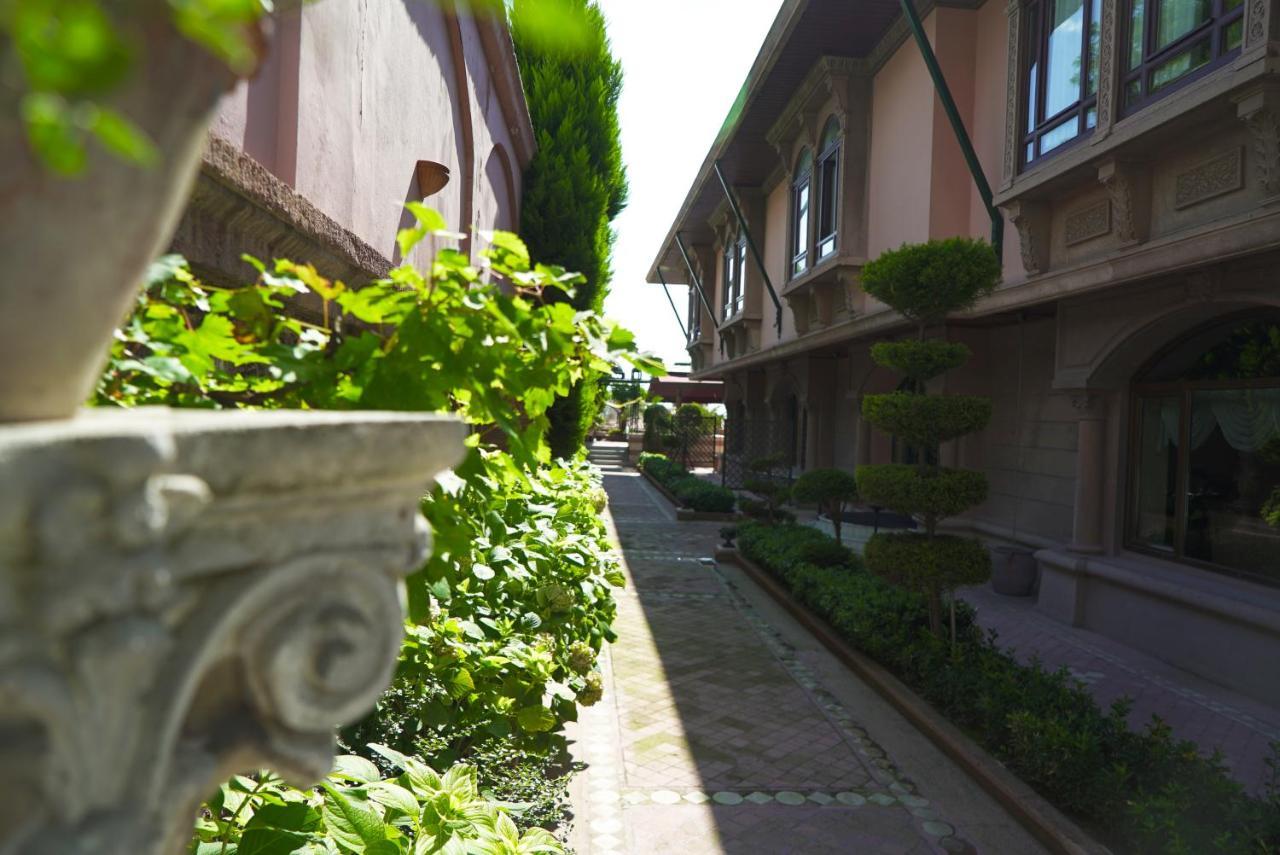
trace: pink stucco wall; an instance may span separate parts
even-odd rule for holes
[[[436,161],[450,168],[450,184],[427,201],[460,230],[516,227],[522,172],[476,21],[467,16],[447,17],[436,4],[397,0],[362,2],[314,3],[280,21],[270,58],[255,80],[244,83],[226,97],[213,131],[247,152],[329,216],[391,260],[399,261],[395,235],[409,221],[403,203],[422,197],[414,172],[418,160]],[[436,247],[424,244],[411,260],[426,263]]]
[[[878,72],[873,82],[869,182],[868,247],[870,258],[908,241],[923,241],[930,236],[930,208],[932,173],[934,111],[929,106],[933,101],[933,87],[926,68],[914,43],[904,43]],[[924,21],[926,31],[933,40],[935,15]]]

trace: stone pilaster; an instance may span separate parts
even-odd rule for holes
[[[1010,0],[1006,10],[1008,20],[1005,137],[1005,147],[1001,188],[1008,189],[1012,184],[1017,174],[1022,136],[1022,116],[1019,95],[1021,89],[1022,47],[1022,0]]]
[[[1086,554],[1099,554],[1103,552],[1103,524],[1104,487],[1106,480],[1106,400],[1104,394],[1096,390],[1082,389],[1070,392],[1070,399],[1077,417],[1077,442],[1076,483],[1071,551]]]

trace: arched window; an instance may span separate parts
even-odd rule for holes
[[[1132,548],[1280,586],[1280,312],[1269,311],[1220,321],[1180,339],[1160,355],[1134,380],[1127,541]]]
[[[813,161],[812,152],[805,148],[800,157],[795,171],[792,188],[791,222],[792,230],[791,248],[792,262],[792,276],[800,275],[808,269],[809,226]]]
[[[826,124],[822,134],[816,171],[818,177],[817,260],[822,260],[835,252],[837,247],[839,185],[839,166],[841,147],[841,128],[836,118],[832,116]]]

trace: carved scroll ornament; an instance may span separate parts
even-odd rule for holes
[[[430,540],[416,506],[436,473],[457,461],[463,434],[461,425],[442,418],[369,414],[201,413],[142,410],[77,418],[57,427],[0,429],[0,758],[8,773],[0,787],[0,851],[8,855],[163,855],[185,851],[198,804],[229,776],[269,766],[303,786],[328,772],[336,729],[366,712],[389,680],[398,654],[402,622],[400,577],[420,564]]]

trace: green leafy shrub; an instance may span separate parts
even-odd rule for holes
[[[752,500],[746,500],[740,503],[745,513],[756,519],[769,524],[794,520],[794,515],[782,510],[782,506],[787,502],[791,494],[791,487],[776,475],[776,470],[782,466],[785,458],[780,453],[754,459],[748,462],[748,470],[753,474],[744,480],[744,488],[760,498]]]
[[[640,470],[648,474],[669,490],[687,508],[701,512],[729,513],[733,511],[737,500],[732,490],[705,481],[692,475],[677,463],[667,459],[665,455],[644,453],[637,462]]]
[[[915,394],[901,391],[887,394],[864,396],[863,415],[878,428],[897,437],[912,447],[922,449],[933,449],[940,443],[981,430],[989,423],[992,413],[992,401],[988,398],[973,396]]]
[[[825,539],[806,542],[797,548],[797,557],[800,562],[822,568],[853,567],[853,553],[838,542]]]
[[[904,515],[919,515],[927,526],[985,501],[988,493],[988,482],[981,472],[930,467],[922,474],[918,466],[910,464],[876,464],[860,466],[858,470],[859,483],[866,495],[875,497],[876,504]]]
[[[918,324],[929,324],[940,320],[950,313],[971,307],[980,298],[992,292],[1001,275],[1000,263],[989,244],[983,241],[963,238],[952,238],[911,245],[885,252],[864,266],[861,273],[860,285],[864,291]]]
[[[740,525],[737,540],[741,553],[781,580],[799,601],[829,623],[846,641],[889,669],[1046,798],[1090,827],[1118,852],[1252,855],[1280,851],[1280,788],[1273,785],[1261,799],[1250,798],[1227,773],[1219,757],[1201,757],[1191,742],[1177,740],[1157,718],[1141,733],[1128,728],[1128,702],[1120,702],[1103,711],[1065,669],[1049,672],[1036,663],[1024,666],[981,631],[966,603],[957,603],[957,644],[949,645],[932,632],[927,598],[918,591],[894,586],[862,569],[855,558],[848,572],[835,572],[805,561],[805,552],[819,539],[834,542],[813,528],[751,524]]]
[[[627,203],[628,186],[621,148],[618,106],[623,78],[621,62],[612,55],[601,10],[590,0],[516,0],[508,6],[511,31],[537,148],[524,172],[520,230],[535,257],[551,259],[583,275],[570,294],[550,296],[552,300],[565,300],[576,310],[600,312],[611,283],[612,223]],[[550,446],[555,457],[571,457],[579,451],[600,408],[604,394],[598,384],[586,378],[574,382],[551,406]],[[561,19],[553,28],[556,37],[547,39],[545,22],[549,13]],[[566,49],[566,34],[576,34],[574,49]],[[495,3],[492,11],[501,16],[503,8]]]
[[[803,473],[792,487],[792,500],[804,503],[813,502],[832,520],[837,544],[841,543],[843,515],[847,506],[858,499],[858,491],[856,479],[853,474],[837,469],[815,469]]]
[[[491,278],[449,248],[439,253],[428,278],[407,263],[392,270],[387,279],[356,290],[322,277],[310,266],[280,260],[270,267],[257,261],[258,281],[237,289],[212,288],[198,281],[179,258],[157,262],[133,313],[118,334],[95,398],[98,404],[335,409],[452,410],[475,427],[466,459],[425,498],[422,510],[435,531],[434,553],[426,566],[407,580],[409,619],[396,680],[373,714],[343,735],[348,746],[379,742],[445,767],[502,741],[514,751],[551,758],[564,742],[557,732],[582,706],[599,700],[603,683],[593,667],[582,668],[613,635],[613,589],[624,581],[600,515],[605,500],[597,472],[579,462],[550,463],[547,407],[578,378],[593,378],[610,370],[615,357],[653,374],[662,366],[637,354],[631,334],[545,296],[578,281],[558,268],[534,266],[516,236],[497,232],[484,253]],[[444,225],[437,213],[411,203],[417,225],[398,236],[402,254]],[[297,300],[320,307],[320,323],[301,320],[288,309]],[[500,435],[506,451],[483,443],[486,435]],[[520,774],[542,774],[535,763]]]
[[[722,513],[732,513],[736,503],[736,496],[733,491],[719,485],[711,484],[696,478],[689,478],[675,491],[677,496],[686,507],[699,512]]]
[[[878,342],[872,345],[871,352],[873,361],[917,383],[923,383],[952,369],[962,366],[973,354],[965,344],[935,339],[921,341]]]
[[[672,415],[670,410],[665,406],[659,403],[653,403],[646,407],[643,413],[644,430],[643,445],[645,451],[658,453],[667,447],[666,442],[672,435]]]
[[[883,575],[896,583],[912,589],[927,590],[941,584],[966,585],[978,584],[986,580],[990,573],[990,556],[985,546],[976,539],[942,535],[929,536],[911,533],[876,533],[868,541],[864,550],[864,558],[869,566],[884,568]]]
[[[338,757],[334,772],[314,790],[298,790],[266,771],[254,777],[238,776],[226,784],[203,806],[190,852],[195,855],[242,852],[271,853],[314,852],[401,855],[438,852],[468,852],[480,855],[553,855],[567,851],[546,829],[534,828],[521,832],[506,809],[481,797],[474,767],[458,764],[441,775],[426,764],[382,746],[370,747],[402,772],[388,778],[371,762],[359,756]]]
[[[867,566],[877,573],[913,586],[927,597],[932,632],[942,635],[942,595],[952,593],[952,644],[956,644],[954,588],[983,580],[990,574],[990,559],[979,546],[921,545],[937,539],[937,523],[986,499],[986,480],[980,473],[948,470],[934,464],[939,444],[983,429],[992,417],[992,403],[986,397],[925,395],[923,381],[962,364],[969,350],[961,345],[925,340],[926,328],[992,292],[1000,276],[1000,264],[989,246],[980,241],[958,238],[900,247],[885,253],[863,268],[863,288],[917,325],[918,340],[893,343],[873,349],[872,357],[878,364],[906,375],[908,390],[864,397],[862,415],[879,429],[893,435],[918,452],[921,463],[913,467],[859,466],[858,481],[866,501],[923,518],[924,535],[895,534],[879,536],[877,546],[866,553]],[[924,561],[917,567],[902,566],[899,561]]]

